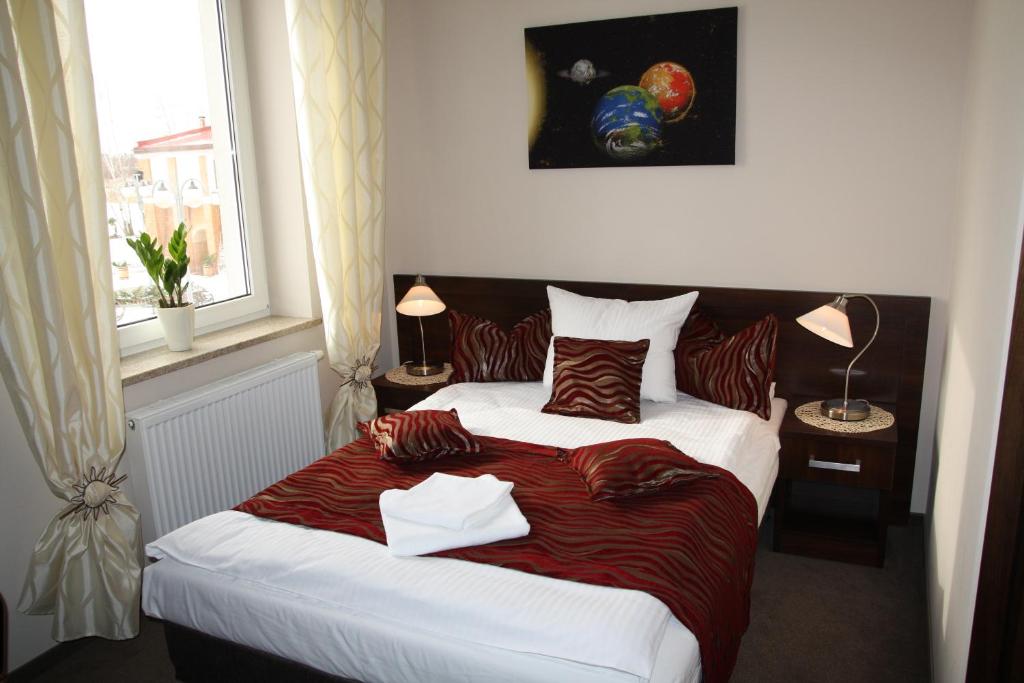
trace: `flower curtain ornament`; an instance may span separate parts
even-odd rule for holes
[[[372,390],[371,382],[373,374],[377,369],[377,366],[373,363],[372,358],[365,356],[357,359],[354,366],[348,367],[343,367],[340,373],[343,380],[342,385],[355,384],[354,390],[364,390],[368,388]]]
[[[59,641],[94,635],[121,640],[138,634],[140,574],[140,515],[119,490],[125,476],[115,473],[124,445],[124,413],[115,322],[102,168],[83,6],[81,0],[0,0],[0,195],[0,371],[37,464],[61,506],[34,547],[18,608],[26,614],[54,614],[52,636]]]
[[[355,423],[376,416],[376,399],[368,378],[379,349],[383,291],[383,173],[384,151],[383,122],[384,84],[383,41],[384,8],[382,0],[287,0],[286,8],[304,192],[322,307],[328,354],[332,368],[345,380],[332,401],[327,421],[327,441],[332,451],[357,437]]]
[[[97,473],[94,465],[88,474],[79,484],[75,484],[74,488],[77,494],[70,501],[74,506],[67,509],[62,513],[61,518],[79,512],[87,516],[91,514],[94,520],[98,519],[100,514],[110,514],[110,506],[117,503],[115,496],[119,491],[119,484],[126,479],[127,475],[118,476],[113,470],[108,476],[105,466]]]

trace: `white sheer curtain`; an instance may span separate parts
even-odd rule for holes
[[[384,149],[383,126],[384,76],[383,47],[384,9],[382,0],[288,0],[286,8],[304,188],[331,367],[346,380],[331,403],[327,425],[328,442],[332,450],[356,438],[355,422],[375,417],[376,399],[369,381],[379,347],[383,288],[383,176]]]
[[[140,578],[138,513],[118,489],[123,480],[115,473],[124,442],[124,418],[99,141],[82,0],[0,0],[0,275],[0,369],[27,438],[47,484],[62,505],[36,543],[18,608],[27,614],[54,614],[52,636],[59,641],[93,635],[122,640],[137,635]]]

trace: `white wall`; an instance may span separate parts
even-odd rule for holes
[[[280,315],[320,317],[321,308],[317,288],[312,249],[307,230],[292,85],[287,30],[283,0],[262,0],[241,3],[249,79],[250,102],[252,109],[253,136],[256,146],[262,222],[268,227],[264,231],[264,249],[270,281],[280,284],[269,291],[271,310]]]
[[[10,666],[16,667],[39,654],[53,644],[49,637],[50,629],[50,617],[26,617],[16,611],[30,556],[36,541],[54,514],[60,511],[59,503],[46,486],[40,470],[34,461],[11,402],[8,392],[0,389],[0,432],[3,444],[0,448],[0,590],[8,604],[10,632]]]
[[[708,7],[698,0],[522,0],[515,2],[468,0],[389,0],[387,7],[387,256],[389,272],[416,272],[910,294],[934,297],[921,431],[912,510],[925,511],[946,312],[970,6],[961,0],[831,0],[748,0],[739,9],[737,162],[735,166],[529,170],[526,141],[527,101],[523,27]],[[390,361],[394,362],[394,316],[388,316]]]
[[[927,576],[934,680],[940,683],[964,680],[973,619],[1004,378],[1024,214],[1024,40],[1024,4],[1016,0],[984,0],[978,4],[971,61],[968,117],[959,217],[957,222],[954,273],[936,445],[936,475],[928,541]]]

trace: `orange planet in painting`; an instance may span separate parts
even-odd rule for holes
[[[674,62],[660,62],[650,67],[643,75],[640,80],[639,85],[651,93],[658,101],[664,113],[664,122],[669,123],[675,123],[683,119],[687,114],[692,106],[696,93],[695,84],[692,76],[686,68]]]

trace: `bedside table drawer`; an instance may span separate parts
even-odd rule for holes
[[[850,486],[888,491],[892,488],[894,461],[894,449],[853,443],[841,444],[823,440],[782,437],[780,456],[780,476],[790,479],[836,483]]]

